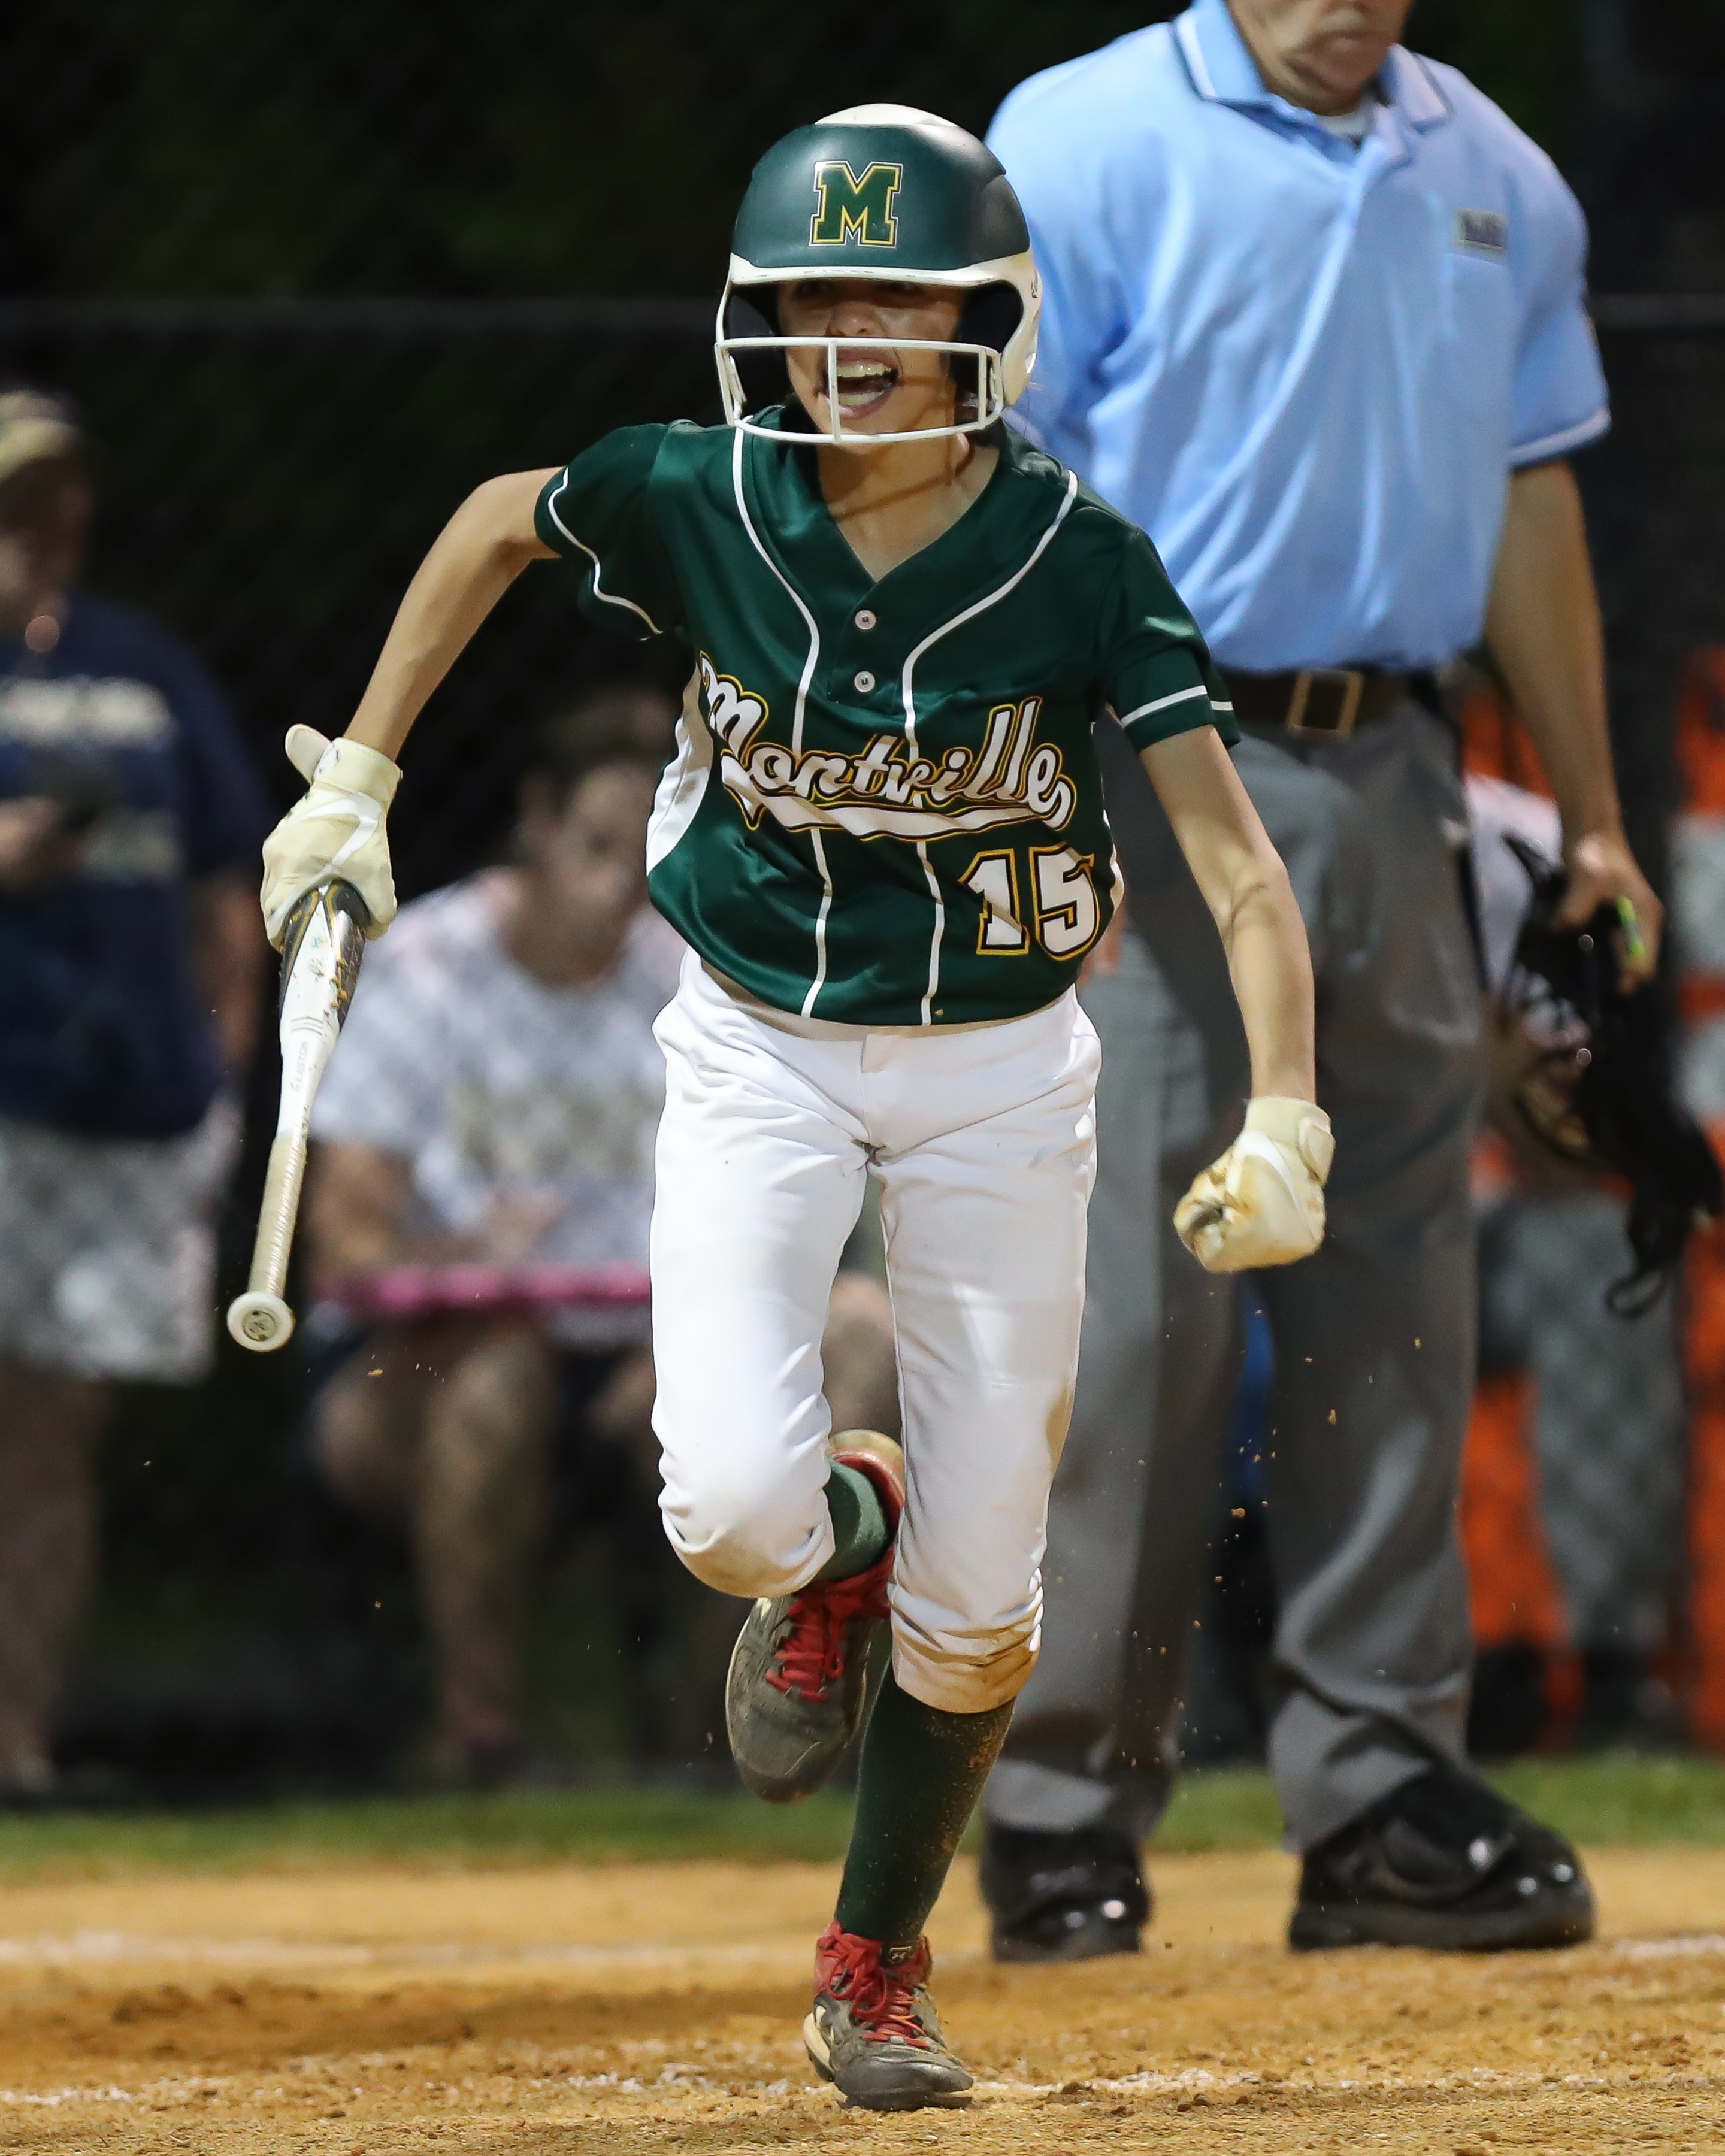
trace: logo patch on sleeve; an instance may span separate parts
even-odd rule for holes
[[[1508,250],[1508,225],[1507,218],[1497,212],[1464,208],[1457,211],[1455,219],[1455,246],[1467,251],[1498,257],[1507,256]]]

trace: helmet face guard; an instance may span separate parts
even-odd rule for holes
[[[715,347],[727,424],[746,433],[782,439],[782,431],[749,416],[742,378],[734,357],[738,353],[812,349],[824,352],[826,398],[833,424],[826,430],[811,427],[814,439],[847,447],[871,448],[983,432],[999,421],[1007,406],[1003,355],[985,345],[913,339],[859,336],[766,336],[721,337]],[[839,352],[932,352],[968,362],[975,371],[974,416],[956,419],[949,424],[886,434],[845,429],[838,394],[838,362]],[[956,403],[963,405],[966,393],[957,390]]]
[[[787,136],[759,162],[740,212],[716,330],[715,355],[726,422],[743,432],[781,437],[752,414],[788,393],[783,357],[790,349],[824,348],[829,427],[809,427],[814,439],[860,449],[986,431],[1024,391],[1034,364],[1041,292],[1022,211],[999,163],[977,138],[935,116],[895,105],[855,107]],[[967,295],[956,336],[947,341],[860,336],[788,337],[779,333],[772,296],[782,285],[814,278],[952,288]],[[845,426],[836,394],[839,352],[916,351],[947,355],[957,396],[953,420],[946,425],[881,434]]]

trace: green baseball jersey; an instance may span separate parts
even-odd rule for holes
[[[862,566],[824,505],[808,437],[772,439],[681,423],[618,429],[585,451],[543,490],[536,516],[541,538],[583,569],[580,603],[588,617],[637,636],[669,634],[693,649],[699,692],[660,788],[648,841],[654,902],[709,964],[773,1007],[824,1019],[879,1025],[935,1026],[1018,1016],[1061,993],[1112,915],[1115,875],[1091,729],[1111,710],[1137,747],[1204,724],[1238,734],[1202,640],[1143,534],[1009,429],[989,483],[953,527],[876,583]]]

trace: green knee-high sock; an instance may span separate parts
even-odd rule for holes
[[[872,1479],[864,1472],[837,1460],[831,1465],[825,1495],[836,1542],[833,1555],[816,1576],[817,1584],[847,1578],[867,1569],[885,1551],[889,1537],[888,1524],[880,1494]]]
[[[900,1689],[888,1671],[861,1749],[855,1820],[837,1905],[838,1922],[845,1931],[900,1948],[919,1938],[1012,1717],[1011,1704],[971,1715],[930,1708]]]

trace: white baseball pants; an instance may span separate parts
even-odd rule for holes
[[[896,1676],[910,1695],[940,1710],[977,1713],[1011,1700],[1027,1680],[1038,1650],[1046,1499],[1070,1414],[1083,1295],[1086,1205],[1093,1178],[1097,1038],[1073,994],[1019,1019],[933,1033],[875,1029],[803,1020],[739,998],[691,957],[655,1031],[668,1062],[652,1234],[653,1311],[665,1529],[681,1560],[709,1586],[737,1596],[783,1595],[812,1581],[832,1553],[820,1345],[832,1282],[872,1166],[879,1178],[897,1348],[908,1490],[890,1593]]]

